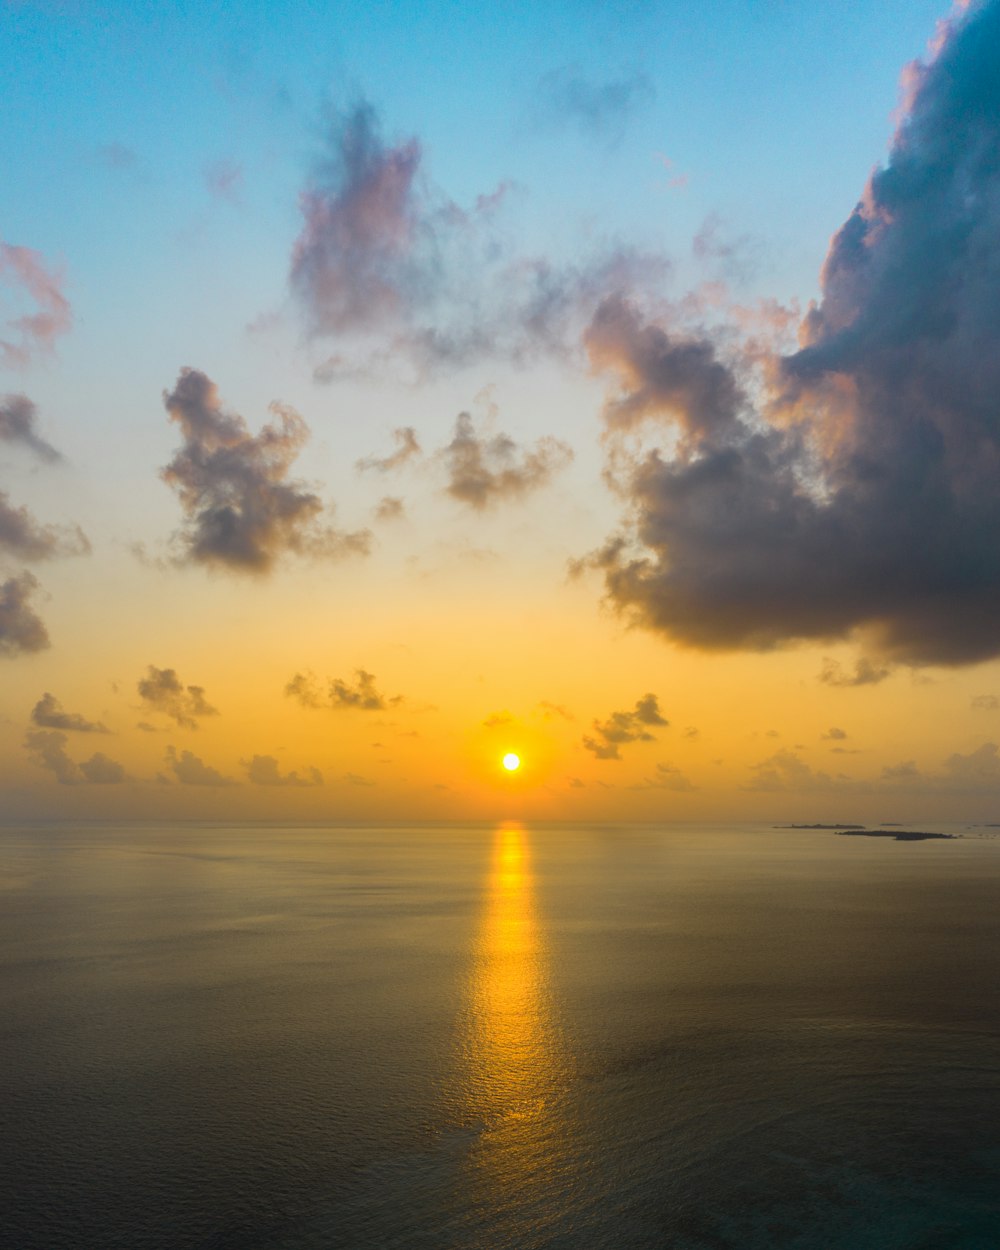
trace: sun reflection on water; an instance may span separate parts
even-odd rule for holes
[[[469,993],[468,1027],[465,1039],[467,1122],[480,1131],[472,1159],[478,1183],[486,1185],[495,1203],[500,1195],[520,1193],[520,1205],[534,1187],[549,1184],[566,1147],[560,1102],[565,1085],[565,1066],[553,1018],[547,978],[547,953],[537,908],[529,833],[520,823],[508,822],[496,828]]]

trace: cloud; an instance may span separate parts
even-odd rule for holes
[[[212,197],[238,206],[240,201],[243,184],[243,170],[241,165],[231,160],[223,159],[210,163],[204,170],[205,184]]]
[[[349,772],[344,775],[343,780],[354,786],[365,787],[373,787],[376,783],[372,780],[353,772]]]
[[[402,498],[390,496],[383,496],[375,509],[375,520],[382,522],[394,521],[403,519],[405,515],[405,506]]]
[[[853,687],[877,684],[891,675],[891,667],[875,663],[867,657],[861,657],[856,660],[853,674],[845,671],[839,662],[828,657],[824,657],[818,679],[822,683],[835,687]]]
[[[665,789],[676,792],[691,792],[698,789],[678,767],[663,762],[657,764],[655,776],[647,782],[648,787]]]
[[[480,511],[504,500],[519,498],[546,485],[553,475],[570,463],[574,454],[568,445],[550,436],[543,437],[530,449],[520,449],[515,441],[505,434],[490,436],[477,434],[470,413],[464,412],[458,416],[452,441],[439,453],[447,465],[449,478],[446,490],[452,497]]]
[[[254,754],[251,759],[242,762],[251,783],[264,786],[307,787],[323,785],[323,777],[319,770],[314,767],[308,768],[302,777],[295,771],[281,774],[278,761],[274,756]]]
[[[613,144],[621,141],[628,121],[635,112],[651,103],[655,98],[655,89],[645,74],[636,73],[626,77],[597,81],[586,78],[575,67],[565,66],[548,72],[540,79],[535,90],[531,111],[533,124],[576,129],[584,135]]]
[[[25,748],[39,766],[53,773],[60,784],[66,785],[87,784],[118,784],[130,780],[123,766],[99,751],[77,765],[66,752],[67,735],[57,730],[40,729],[27,732],[25,739]]]
[[[49,271],[41,254],[29,248],[0,242],[0,283],[4,282],[32,300],[36,310],[7,322],[8,332],[13,332],[13,338],[0,338],[0,363],[8,367],[17,368],[29,364],[35,355],[51,352],[57,337],[67,332],[72,327],[72,309],[61,288],[61,276]]]
[[[360,668],[355,671],[354,684],[341,678],[330,678],[325,693],[312,673],[296,673],[284,688],[286,696],[296,699],[302,706],[313,709],[327,707],[337,710],[347,709],[351,710],[380,711],[403,702],[403,697],[398,695],[388,698],[376,688],[374,675]]]
[[[978,783],[987,782],[991,783],[1000,780],[1000,753],[996,744],[988,742],[968,754],[954,753],[945,760],[945,769],[952,778],[963,781]]]
[[[620,760],[620,745],[638,741],[653,741],[655,736],[648,731],[649,726],[666,726],[670,723],[660,714],[657,697],[649,692],[637,701],[633,710],[613,712],[603,723],[595,719],[593,723],[594,736],[585,735],[582,740],[584,747],[599,759]]]
[[[65,711],[58,700],[50,692],[45,692],[42,697],[36,704],[31,713],[32,722],[42,728],[88,733],[109,733],[107,727],[101,723],[91,721],[82,715]]]
[[[33,561],[59,557],[88,554],[91,550],[89,541],[79,527],[48,526],[39,523],[25,507],[15,507],[11,505],[5,492],[0,489],[0,546],[19,558]]]
[[[832,727],[820,736],[823,741],[842,741],[847,739],[848,735],[843,729],[836,727]]]
[[[18,654],[38,651],[49,647],[50,641],[45,625],[34,611],[30,602],[31,596],[38,588],[38,582],[31,573],[25,571],[0,583],[0,655],[11,657]]]
[[[588,561],[603,573],[609,601],[646,628],[702,649],[773,648],[798,640],[862,637],[870,653],[910,664],[968,664],[1000,654],[1000,497],[1000,424],[995,420],[1000,381],[998,278],[1000,271],[1000,110],[1000,3],[961,12],[947,25],[928,64],[910,67],[909,100],[885,166],[874,171],[855,210],[833,239],[822,273],[822,300],[806,314],[795,353],[761,359],[724,336],[687,334],[642,314],[636,301],[605,300],[586,335],[593,365],[618,380],[604,413],[611,446],[639,428],[660,444],[618,462],[626,506],[622,530]]]
[[[356,467],[359,472],[372,471],[384,473],[396,470],[411,460],[420,456],[421,450],[415,429],[411,427],[400,427],[392,430],[392,437],[397,445],[397,450],[385,457],[370,456],[356,461]]]
[[[754,776],[745,788],[754,791],[776,792],[783,791],[822,791],[843,789],[854,785],[851,779],[842,774],[833,776],[823,771],[814,770],[789,749],[782,749],[753,767]]]
[[[482,721],[482,725],[487,728],[498,728],[509,724],[513,722],[514,718],[509,711],[504,710],[492,713]]]
[[[323,522],[324,503],[300,483],[285,480],[309,433],[305,422],[292,408],[273,402],[269,409],[276,421],[265,425],[258,435],[251,435],[242,416],[223,410],[214,383],[202,372],[187,368],[181,370],[174,390],[163,395],[169,417],[178,424],[184,436],[184,444],[160,475],[179,495],[186,523],[179,537],[183,560],[243,573],[266,573],[284,554],[318,557],[337,557],[369,553],[370,532],[343,533]]]
[[[977,710],[985,710],[990,711],[1000,709],[1000,700],[994,695],[979,695],[972,698],[970,708]]]
[[[0,442],[19,444],[27,448],[42,460],[50,463],[59,462],[62,458],[61,454],[37,432],[37,409],[35,404],[23,394],[9,394],[0,399]]]
[[[924,779],[924,775],[914,761],[910,760],[887,766],[882,769],[881,776],[882,780],[892,782],[911,782]]]
[[[171,718],[182,728],[198,729],[198,719],[219,714],[217,709],[210,705],[205,698],[203,687],[195,685],[183,685],[173,668],[160,669],[153,665],[148,665],[146,677],[140,679],[137,685],[138,692],[147,707]]]
[[[463,208],[433,187],[423,167],[423,147],[413,136],[390,145],[383,140],[377,111],[363,99],[331,119],[325,152],[299,202],[304,223],[291,257],[290,284],[312,338],[335,338],[338,349],[316,370],[317,381],[389,372],[406,360],[422,375],[438,369],[461,367],[486,358],[523,362],[566,353],[597,293],[623,288],[663,271],[663,263],[616,247],[600,249],[580,263],[562,264],[515,253],[496,223],[512,190],[505,183]]]
[[[206,764],[189,750],[184,750],[179,755],[173,746],[169,746],[165,754],[165,762],[180,784],[186,785],[210,787],[221,787],[239,784],[232,779],[224,776],[213,767]]]
[[[563,705],[554,703],[547,700],[541,700],[538,705],[544,719],[548,720],[558,717],[567,721],[572,721],[576,719],[571,712]]]
[[[139,167],[139,156],[134,150],[119,142],[112,142],[97,146],[95,153],[96,160],[107,169],[116,171],[133,172]]]

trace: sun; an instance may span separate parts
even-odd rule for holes
[[[512,753],[508,753],[503,758],[502,762],[504,769],[510,772],[516,771],[520,767],[521,761],[519,755]]]

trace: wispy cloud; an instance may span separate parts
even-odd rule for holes
[[[324,691],[312,673],[296,673],[284,688],[286,696],[293,698],[305,707],[314,709],[326,707],[336,710],[380,711],[403,702],[403,697],[399,695],[388,697],[377,689],[375,675],[360,668],[355,671],[354,682],[339,678],[330,678]]]
[[[71,306],[62,289],[62,276],[50,269],[41,253],[27,247],[11,245],[0,241],[0,282],[27,298],[36,309],[6,322],[7,331],[12,337],[0,337],[0,363],[10,368],[25,367],[37,355],[51,352],[58,337],[68,332],[73,320]]]

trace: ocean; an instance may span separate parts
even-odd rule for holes
[[[908,842],[759,827],[548,826],[509,823],[457,827],[27,826],[0,830],[0,1246],[14,1250],[634,1250],[842,1250],[995,1250],[1000,1244],[1000,837],[991,829],[956,829],[956,840]]]

